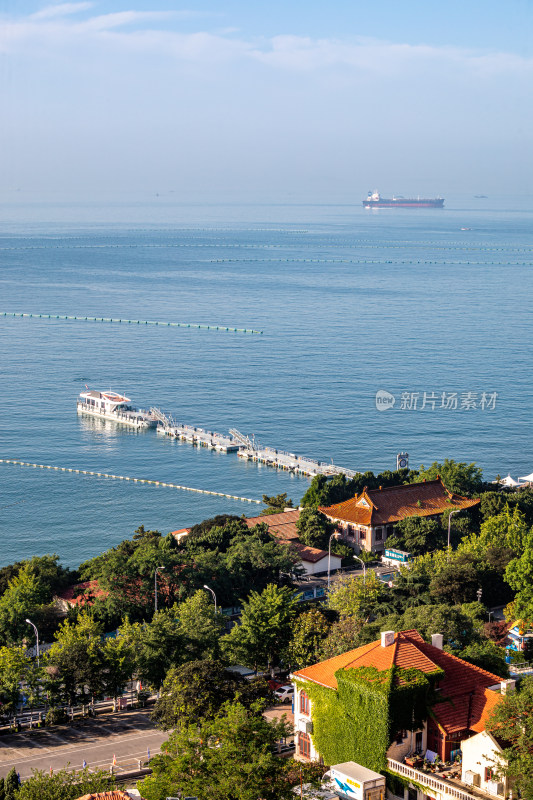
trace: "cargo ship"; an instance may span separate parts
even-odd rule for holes
[[[444,208],[444,198],[435,198],[431,199],[425,198],[405,198],[401,196],[394,196],[391,198],[382,198],[378,191],[368,192],[368,197],[363,202],[364,208]]]

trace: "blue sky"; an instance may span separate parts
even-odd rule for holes
[[[375,186],[385,193],[530,193],[533,167],[530,142],[533,119],[533,5],[530,0],[446,0],[395,0],[336,2],[209,0],[184,5],[168,0],[111,0],[52,4],[7,0],[0,7],[0,80],[2,88],[1,151],[3,155],[0,180],[5,190],[76,195],[129,192],[218,199],[222,197],[338,199],[358,198]]]

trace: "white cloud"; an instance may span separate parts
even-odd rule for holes
[[[77,3],[65,3],[48,6],[35,13],[30,15],[29,19],[36,20],[49,19],[66,16],[78,13],[91,8],[94,6],[94,2],[79,2]]]
[[[63,48],[71,58],[74,44],[80,59],[97,45],[100,54],[107,49],[113,57],[131,53],[164,55],[190,63],[251,62],[279,70],[296,73],[331,70],[344,73],[396,76],[402,71],[433,69],[437,71],[445,69],[480,75],[530,74],[533,69],[533,60],[510,53],[486,52],[456,48],[389,42],[366,38],[330,38],[316,39],[294,35],[279,35],[269,39],[255,40],[237,36],[234,29],[183,33],[175,29],[179,19],[197,17],[198,11],[126,11],[114,13],[78,16],[94,7],[92,2],[53,4],[30,16],[5,19],[0,34],[0,51],[31,53],[37,44],[38,58],[46,57],[47,47],[55,59]]]

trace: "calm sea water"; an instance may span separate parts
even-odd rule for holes
[[[148,202],[100,205],[4,204],[0,231],[0,310],[188,322],[264,330],[261,336],[176,328],[0,317],[1,390],[0,457],[165,481],[253,498],[286,491],[296,503],[308,487],[309,480],[159,437],[77,417],[74,400],[85,387],[123,391],[141,407],[160,406],[181,421],[226,433],[233,426],[266,444],[360,470],[394,469],[398,451],[408,451],[412,467],[448,457],[481,465],[487,479],[510,472],[515,478],[533,471],[531,411],[533,203],[503,210],[495,200],[456,199],[444,211],[369,211],[350,205],[187,205],[154,198]],[[65,564],[74,565],[127,537],[141,524],[167,533],[221,512],[257,515],[259,506],[164,488],[0,464],[1,564],[48,552],[57,552]],[[382,413],[376,409],[376,391],[385,389],[395,397],[394,407]],[[442,393],[457,393],[458,408],[442,408]]]

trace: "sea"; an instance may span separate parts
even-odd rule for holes
[[[226,434],[232,427],[268,446],[360,471],[395,469],[398,453],[407,453],[411,468],[448,458],[480,465],[486,480],[509,474],[515,478],[533,472],[532,386],[533,198],[449,197],[443,210],[389,209],[365,210],[359,202],[184,202],[169,195],[87,201],[7,199],[0,203],[0,565],[53,552],[70,568],[131,536],[139,525],[167,533],[222,513],[256,516],[264,506],[248,501],[285,492],[298,505],[311,479],[156,435],[76,415],[76,397],[86,388],[123,392],[141,408],[157,407],[181,422]],[[145,479],[234,496],[209,495],[157,485],[12,464],[8,460]],[[114,322],[38,318],[38,314],[122,319]],[[143,321],[178,322],[192,327],[148,325]]]

